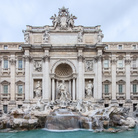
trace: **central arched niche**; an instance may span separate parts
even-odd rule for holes
[[[73,72],[73,71],[70,65],[69,65],[65,63],[62,63],[58,65],[55,70],[55,75],[58,77],[66,78],[71,76]]]

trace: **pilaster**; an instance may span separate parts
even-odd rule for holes
[[[78,84],[77,95],[77,99],[82,100],[84,91],[84,87],[83,84],[84,80],[83,65],[83,61],[84,59],[83,54],[83,50],[85,46],[84,44],[78,44],[76,45],[78,52]]]
[[[116,103],[117,102],[116,97],[116,91],[117,93],[116,86],[116,55],[115,52],[112,56],[111,63],[112,68],[111,66],[112,70],[112,103]]]
[[[11,89],[10,87],[11,91],[11,102],[14,103],[15,101],[15,91],[16,93],[15,84],[15,67],[16,69],[15,65],[16,67],[16,62],[15,55],[11,55],[10,60],[10,64],[11,78]]]
[[[130,54],[127,54],[126,57],[125,63],[126,67],[125,65],[126,69],[126,102],[131,102],[130,97],[131,86],[130,85],[130,65],[131,61],[130,58]]]
[[[50,59],[49,52],[51,45],[47,45],[49,44],[45,45],[42,45],[42,47],[44,50],[44,55],[42,59],[43,59],[43,92],[42,97],[43,95],[43,100],[49,101],[51,96],[49,95],[51,95],[50,91],[51,93],[50,86],[50,82],[49,69],[49,65]]]

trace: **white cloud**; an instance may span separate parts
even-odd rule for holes
[[[26,25],[30,25],[41,26],[48,24],[49,25],[53,24],[49,18],[55,13],[58,14],[58,8],[61,8],[63,6],[67,7],[72,14],[78,17],[78,18],[75,22],[76,25],[91,26],[101,25],[104,35],[104,41],[138,41],[138,32],[137,34],[138,26],[138,21],[137,17],[138,9],[138,1],[136,0],[115,0],[117,1],[111,0],[82,0],[84,1],[76,0],[50,0],[52,1],[46,0],[3,0],[5,1],[1,1],[0,8],[0,42],[14,42],[14,41],[18,42],[23,41],[23,37],[22,30],[26,28]]]

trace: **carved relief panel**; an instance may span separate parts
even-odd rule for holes
[[[85,63],[85,72],[88,72],[93,71],[93,60],[86,60]]]
[[[38,72],[42,72],[42,61],[40,60],[35,60],[34,63],[34,71]]]

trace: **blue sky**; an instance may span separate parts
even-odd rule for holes
[[[103,41],[105,42],[128,41],[138,41],[138,0],[0,0],[0,42],[24,42],[22,30],[26,29],[26,25],[38,26],[51,25],[52,25],[52,20],[51,22],[50,18],[53,14],[58,13],[58,8],[64,7],[69,8],[69,12],[76,16],[79,19],[75,20],[75,25],[92,26],[101,25],[101,29],[103,30],[104,37]]]

